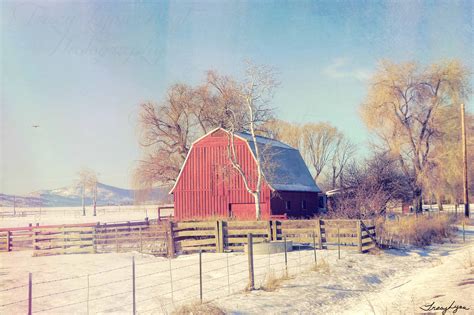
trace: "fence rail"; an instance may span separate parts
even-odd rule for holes
[[[33,249],[35,256],[56,254],[136,251],[158,255],[173,257],[176,253],[188,253],[202,251],[222,253],[227,250],[242,251],[248,242],[247,235],[252,234],[254,243],[273,241],[286,239],[298,244],[311,244],[316,243],[319,249],[335,249],[354,250],[364,252],[377,245],[374,222],[370,220],[366,221],[358,220],[330,220],[316,219],[307,220],[232,221],[222,220],[180,222],[147,220],[110,223],[38,226],[31,226],[22,228],[0,229],[0,251],[5,251]]]

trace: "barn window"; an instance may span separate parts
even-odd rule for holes
[[[285,209],[288,210],[292,209],[291,208],[291,202],[290,201],[286,201],[285,205]]]
[[[306,204],[306,200],[302,200],[302,201],[301,205],[302,209],[306,209],[307,205]]]

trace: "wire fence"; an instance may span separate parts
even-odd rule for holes
[[[252,281],[254,289],[263,287],[270,277],[281,277],[285,275],[294,275],[306,271],[317,262],[319,256],[328,255],[328,251],[317,250],[312,246],[295,244],[292,251],[277,253],[254,254],[240,253],[204,253],[182,256],[175,259],[169,259],[157,257],[150,261],[136,263],[134,258],[129,264],[92,273],[75,275],[69,277],[45,279],[39,282],[33,273],[31,281],[25,276],[25,283],[0,289],[0,314],[30,313],[82,313],[86,314],[99,313],[124,313],[141,314],[168,313],[181,305],[197,301],[212,301],[248,289]]]

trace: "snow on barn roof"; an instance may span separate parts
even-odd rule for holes
[[[316,192],[321,192],[321,189],[317,186],[308,169],[299,151],[279,141],[273,139],[257,136],[256,138],[258,147],[262,157],[262,167],[264,176],[267,182],[274,190],[281,191],[293,191]],[[255,147],[253,139],[250,134],[240,132],[235,135],[245,139],[250,147],[254,156],[256,156],[255,151]]]
[[[269,145],[283,148],[288,149],[295,149],[288,145],[281,142],[277,140],[260,136],[256,136],[257,143],[264,145]],[[236,132],[235,135],[240,137],[247,141],[249,141],[253,143],[253,139],[251,134],[244,132]]]

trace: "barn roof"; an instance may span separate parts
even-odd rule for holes
[[[317,186],[308,169],[299,151],[296,149],[280,141],[260,136],[256,136],[257,144],[263,160],[263,174],[266,181],[273,190],[282,191],[321,192],[321,189]],[[243,132],[236,132],[235,136],[247,142],[251,150],[254,157],[256,156],[255,149],[255,145],[251,134]],[[175,184],[169,193],[173,192],[184,168],[187,158],[185,159],[180,173],[177,178]],[[217,128],[202,137],[196,140],[193,144],[220,129],[227,132],[225,129]]]
[[[258,147],[262,157],[263,163],[263,172],[265,179],[272,189],[279,191],[293,191],[316,192],[321,192],[321,190],[317,185],[311,175],[299,151],[279,141],[263,137],[257,136],[256,138]],[[256,156],[254,142],[251,135],[246,133],[236,133],[236,136],[240,136],[246,140],[250,147],[254,156]]]

